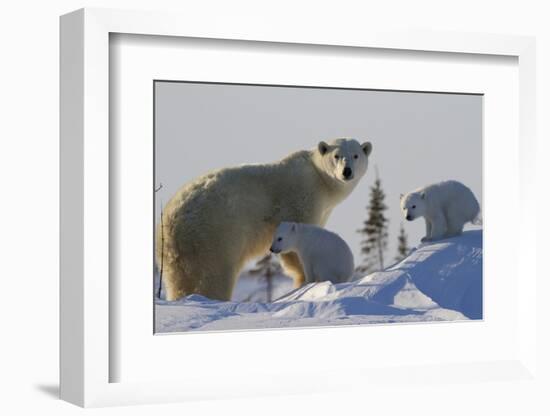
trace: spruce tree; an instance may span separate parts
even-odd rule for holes
[[[250,274],[254,274],[259,275],[265,277],[267,283],[266,292],[266,296],[267,302],[272,302],[273,284],[273,277],[276,275],[281,273],[282,269],[279,263],[271,253],[268,253],[256,263],[256,268],[249,271]]]
[[[365,236],[361,243],[361,251],[364,256],[364,260],[362,264],[356,268],[358,272],[370,272],[384,269],[384,253],[387,249],[388,231],[388,220],[385,216],[385,212],[387,208],[384,202],[385,198],[385,194],[382,188],[380,179],[378,175],[378,171],[376,171],[376,177],[374,185],[370,188],[370,199],[367,207],[368,215],[367,220],[364,221],[363,228],[357,231]]]
[[[408,246],[407,237],[402,223],[401,222],[398,238],[398,243],[396,261],[400,261],[404,259],[409,253],[410,250]]]

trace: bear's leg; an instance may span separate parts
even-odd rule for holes
[[[220,270],[218,275],[221,277],[217,277],[214,275],[209,275],[209,279],[212,279],[212,284],[207,284],[199,288],[199,293],[204,296],[210,299],[220,300],[225,301],[230,301],[232,294],[236,277],[232,275],[229,275],[231,271],[225,270],[226,271]]]
[[[445,237],[447,233],[447,224],[445,216],[441,213],[431,219],[431,233],[430,237],[428,241],[433,241],[441,239]]]
[[[432,231],[432,226],[431,221],[426,218],[425,219],[425,224],[426,232],[425,237],[421,238],[421,241],[422,243],[430,240]]]
[[[305,283],[311,283],[319,281],[318,277],[313,268],[313,265],[305,265],[304,268]]]
[[[169,263],[164,265],[162,278],[165,289],[166,296],[166,300],[173,301],[192,294],[198,294],[206,297],[210,299],[221,300],[230,300],[236,278],[235,265],[230,262],[221,262],[217,258],[218,264],[213,261],[202,264],[195,264],[191,262],[184,267],[172,266]]]
[[[453,206],[448,209],[446,213],[447,227],[447,237],[451,237],[459,235],[462,233],[463,227],[465,222],[464,217],[465,217],[464,213],[457,207]]]
[[[447,236],[450,237],[457,236],[461,234],[462,234],[464,223],[463,221],[454,219],[449,221],[448,222]]]
[[[238,260],[229,255],[225,258],[216,258],[204,263],[202,269],[196,272],[199,277],[197,287],[197,293],[211,299],[227,301],[231,300],[232,293],[241,267]]]
[[[164,286],[166,300],[173,301],[196,292],[196,288],[192,280],[187,277],[184,270],[174,265],[168,263],[163,265],[162,270],[162,282]]]
[[[283,267],[285,271],[289,276],[293,278],[295,287],[299,287],[303,285],[305,281],[305,274],[302,266],[297,254],[293,253],[285,253],[280,255],[281,260]]]

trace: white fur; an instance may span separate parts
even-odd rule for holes
[[[479,203],[470,189],[458,181],[449,180],[417,189],[401,197],[400,205],[404,218],[411,221],[423,216],[426,223],[426,235],[421,241],[431,241],[454,236],[461,234],[465,223],[471,222],[480,222],[478,218],[480,211]]]
[[[304,269],[306,283],[326,281],[337,283],[348,281],[352,277],[354,270],[354,262],[353,255],[348,245],[341,237],[334,233],[313,225],[298,223],[283,222],[278,227],[275,233],[270,250],[275,253],[282,253],[293,252],[297,254]]]
[[[313,150],[296,152],[275,163],[250,165],[221,169],[207,174],[182,187],[165,206],[163,213],[163,227],[157,226],[157,264],[162,267],[167,300],[174,300],[192,293],[197,293],[215,299],[229,300],[239,272],[248,261],[267,252],[275,229],[281,222],[288,221],[324,225],[334,207],[350,194],[366,171],[372,146],[369,142],[361,144],[353,139],[337,139],[329,143],[321,142]],[[281,256],[285,271],[294,278],[295,285],[300,286],[305,280],[304,271],[295,253],[288,253]],[[348,167],[348,179],[344,178],[344,170]]]

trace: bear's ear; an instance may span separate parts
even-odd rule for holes
[[[369,156],[372,151],[372,144],[369,142],[364,142],[361,146],[366,156]]]
[[[329,145],[326,142],[322,141],[318,143],[318,149],[321,155],[325,155],[329,149]]]
[[[421,199],[425,199],[426,194],[424,193],[426,192],[422,192],[421,195]]]
[[[400,196],[400,200],[402,200],[404,196],[405,195],[401,193]]]

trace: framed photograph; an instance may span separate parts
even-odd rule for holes
[[[472,34],[370,33],[333,35],[249,24],[244,17],[238,34],[229,22],[206,29],[187,15],[84,9],[61,17],[61,398],[84,407],[288,393],[328,392],[361,384],[373,389],[398,377],[401,384],[434,382],[525,380],[535,377],[536,324],[524,317],[535,315],[536,272],[529,245],[535,242],[536,219],[532,217],[534,161],[534,39],[525,37]]]
[[[482,95],[477,93],[444,93],[217,83],[158,80],[154,82],[155,202],[155,333],[241,329],[254,329],[482,319],[482,217],[479,203],[482,199]]]

